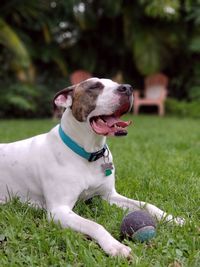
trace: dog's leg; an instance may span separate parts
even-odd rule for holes
[[[154,205],[140,201],[127,198],[119,194],[115,191],[113,191],[113,192],[107,195],[102,197],[107,200],[110,204],[116,204],[116,205],[125,209],[129,209],[131,211],[142,209],[146,209],[145,210],[159,221],[163,220],[167,222],[171,221],[174,222],[179,225],[183,225],[184,223],[184,219],[180,218],[179,217],[175,218],[171,215],[169,215],[165,212],[160,209]]]
[[[101,225],[89,220],[82,217],[81,217],[75,213],[66,206],[60,206],[55,208],[49,212],[49,218],[53,218],[53,220],[60,223],[62,227],[69,227],[76,231],[80,232],[89,236],[97,241],[98,243],[106,253],[112,256],[120,256],[127,257],[129,256],[131,252],[131,248],[127,246],[124,245],[111,236],[111,234]]]

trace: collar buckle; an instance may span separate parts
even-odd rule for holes
[[[104,154],[107,148],[106,144],[102,149],[96,152],[90,154],[90,156],[88,160],[90,162],[91,162],[95,161],[104,156]]]

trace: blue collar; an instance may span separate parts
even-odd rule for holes
[[[77,154],[82,157],[86,159],[90,162],[95,161],[104,156],[104,154],[107,149],[107,145],[105,144],[103,148],[100,150],[96,152],[90,153],[86,151],[81,147],[67,135],[66,134],[61,127],[61,125],[59,125],[59,134],[62,140],[65,144],[68,147]]]

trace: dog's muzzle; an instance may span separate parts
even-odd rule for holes
[[[127,135],[127,132],[126,127],[128,127],[131,123],[131,121],[123,121],[119,118],[123,115],[131,110],[133,98],[132,97],[132,89],[128,88],[119,88],[121,96],[120,99],[120,106],[116,109],[114,113],[109,115],[104,115],[104,114],[90,118],[90,124],[93,130],[96,134],[107,136],[120,136]]]

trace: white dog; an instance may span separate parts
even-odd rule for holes
[[[128,257],[131,251],[131,249],[118,241],[108,233],[104,227],[90,220],[81,217],[72,211],[73,208],[78,199],[86,200],[96,195],[100,195],[104,199],[121,207],[131,210],[136,210],[144,207],[148,212],[159,220],[164,218],[168,221],[174,218],[153,205],[135,200],[129,199],[117,193],[115,189],[115,170],[113,165],[112,156],[106,143],[106,136],[117,136],[126,135],[126,127],[131,123],[120,120],[120,116],[129,111],[132,104],[132,86],[125,84],[120,85],[108,79],[91,78],[74,86],[69,87],[57,93],[54,99],[54,105],[57,107],[64,107],[65,111],[61,119],[61,123],[49,132],[35,137],[13,143],[0,145],[0,202],[4,202],[10,199],[10,196],[19,196],[22,201],[30,200],[31,203],[39,205],[47,210],[50,218],[60,222],[63,227],[69,227],[75,230],[83,233],[95,239],[106,253],[113,256],[118,255]],[[182,220],[178,218],[174,222],[181,224]]]

